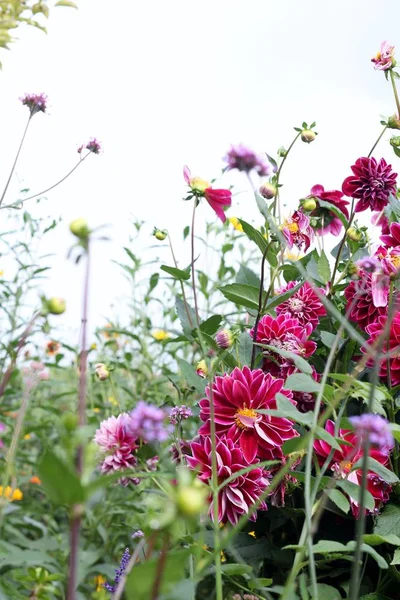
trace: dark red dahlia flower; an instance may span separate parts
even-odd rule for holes
[[[344,292],[345,297],[347,301],[346,312],[353,306],[349,314],[350,319],[359,325],[359,327],[365,330],[369,325],[377,321],[379,317],[387,314],[387,306],[375,306],[373,301],[372,278],[372,274],[364,271],[360,270],[359,275],[359,279],[355,281],[351,281]]]
[[[396,386],[400,384],[400,311],[397,311],[394,316],[390,324],[389,335],[389,340],[385,339],[381,352],[390,352],[391,356],[382,358],[380,362],[379,375],[384,381],[387,381],[388,373],[388,365],[390,372],[390,381],[392,386]],[[367,344],[372,345],[375,341],[382,333],[385,327],[387,320],[386,315],[382,315],[373,323],[367,326],[366,330],[370,337],[367,341]],[[369,358],[367,364],[369,366],[373,366],[375,358]],[[365,346],[360,349],[365,353]]]
[[[337,437],[350,444],[342,445],[340,450],[335,450],[330,465],[331,470],[339,477],[347,480],[361,486],[362,474],[362,469],[353,469],[354,464],[364,455],[362,441],[360,437],[353,431],[349,430],[340,429]],[[388,501],[391,490],[391,486],[379,477],[373,471],[368,471],[367,478],[367,489],[372,495],[375,501],[375,507],[374,512],[377,512],[382,504]],[[318,461],[322,466],[332,449],[329,443],[323,440],[316,440],[314,443],[314,449],[317,455]],[[379,450],[370,447],[369,456],[385,466],[388,464],[392,445]],[[355,498],[349,497],[352,510],[354,516],[358,518],[359,510],[359,506]],[[335,426],[333,421],[328,420],[326,424],[325,429],[332,435],[334,435]]]
[[[257,502],[268,487],[269,483],[265,476],[265,472],[255,464],[252,470],[235,478],[221,490],[218,496],[218,522],[224,523],[229,522],[235,525],[243,514],[248,513],[250,508]],[[243,468],[249,467],[244,458],[242,448],[231,439],[223,436],[217,439],[216,452],[219,485]],[[212,447],[211,438],[202,436],[199,441],[192,442],[191,446],[192,456],[187,456],[187,461],[190,468],[199,472],[199,478],[206,484],[210,484],[212,477]],[[210,504],[209,511],[210,518],[214,519],[212,496],[210,493],[209,500]],[[262,501],[259,505],[259,510],[267,510],[266,504]],[[252,515],[251,520],[256,520],[257,512]]]
[[[331,233],[334,235],[339,235],[342,229],[343,225],[339,217],[331,210],[325,206],[323,206],[317,201],[320,200],[329,203],[341,211],[347,220],[350,217],[347,209],[348,201],[343,199],[343,192],[337,190],[325,191],[322,185],[317,184],[311,188],[310,195],[308,198],[314,198],[317,202],[317,208],[310,213],[310,217],[318,217],[319,221],[315,229],[320,235]]]
[[[392,172],[392,168],[382,157],[379,162],[374,158],[363,157],[358,159],[352,167],[353,175],[345,179],[342,185],[343,193],[348,196],[359,199],[355,207],[355,212],[361,212],[369,208],[373,211],[382,211],[388,203],[390,194],[396,194],[396,183],[397,173]]]
[[[304,326],[311,322],[314,330],[319,322],[319,318],[326,315],[326,309],[317,295],[313,286],[306,282],[289,299],[276,307],[277,314],[284,313],[289,313],[292,317],[297,318],[301,325]],[[297,282],[289,282],[288,284],[277,291],[278,296],[288,291],[297,285]],[[325,293],[324,289],[318,288],[319,292],[324,295]]]
[[[282,446],[285,441],[298,435],[292,424],[288,419],[261,414],[257,411],[261,409],[277,409],[276,394],[279,392],[291,399],[292,393],[282,389],[284,383],[282,379],[276,379],[260,370],[250,370],[246,365],[243,369],[235,368],[231,374],[215,378],[212,389],[212,395],[214,406],[214,418],[217,435],[225,434],[239,445],[246,461],[251,464],[257,457],[264,459],[282,458]],[[205,423],[199,430],[199,435],[210,435],[210,399],[211,395],[210,386],[206,386],[206,397],[200,401],[200,417]]]
[[[395,222],[394,222],[389,225],[389,233],[385,235],[381,235],[380,239],[382,240],[387,247],[400,246],[400,224]]]

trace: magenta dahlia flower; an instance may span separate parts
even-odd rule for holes
[[[307,251],[313,239],[314,235],[313,230],[310,225],[310,221],[309,217],[299,210],[294,212],[288,219],[286,219],[281,227],[282,232],[286,240],[289,249],[292,249],[295,245],[300,251],[304,244],[304,251]]]
[[[349,316],[351,320],[359,325],[359,327],[365,330],[368,326],[378,320],[380,316],[386,315],[387,311],[387,302],[388,294],[386,297],[386,303],[382,305],[376,306],[373,300],[373,286],[372,277],[374,274],[361,270],[359,272],[359,279],[355,281],[351,281],[344,292],[345,297],[347,301],[346,312],[348,312],[352,306]]]
[[[259,510],[267,510],[266,503],[258,501],[268,487],[269,483],[262,468],[258,468],[255,463],[254,469],[234,479],[221,490],[218,496],[218,522],[236,524],[241,516],[249,512],[250,507],[259,502]],[[219,484],[244,468],[249,466],[244,458],[242,448],[231,439],[223,436],[217,439],[216,452]],[[199,479],[209,485],[212,478],[212,445],[210,437],[201,437],[199,441],[191,443],[192,456],[187,456],[187,461],[190,468],[199,472]],[[209,512],[210,517],[214,520],[214,512],[211,494],[208,499],[210,503]],[[254,512],[250,520],[256,520],[256,512]]]
[[[257,328],[256,342],[262,344],[268,345],[291,352],[300,356],[307,358],[315,352],[317,346],[316,343],[308,339],[313,330],[313,324],[309,323],[302,325],[298,319],[293,317],[290,312],[280,314],[275,318],[269,315],[263,316],[259,322]],[[270,372],[274,375],[281,376],[284,378],[294,370],[293,362],[289,359],[285,358],[278,354],[266,349],[263,349],[264,360],[263,369]],[[254,337],[254,329],[251,329],[250,336]]]
[[[277,314],[284,313],[289,313],[292,317],[297,318],[301,325],[304,326],[311,322],[313,329],[316,328],[321,317],[326,315],[326,309],[317,295],[313,286],[306,281],[289,299],[276,307]],[[277,295],[281,295],[292,289],[297,285],[297,282],[289,282],[286,286],[281,288],[277,291]],[[319,293],[325,294],[324,288],[318,288]]]
[[[352,167],[353,175],[346,178],[342,185],[343,193],[348,196],[359,199],[355,207],[355,212],[361,212],[369,208],[373,211],[382,211],[388,203],[390,194],[396,194],[396,183],[397,173],[392,172],[392,168],[382,157],[379,162],[374,158],[363,157],[358,159]]]
[[[198,199],[201,198],[205,198],[222,222],[226,222],[226,217],[223,209],[230,206],[232,201],[232,194],[230,190],[224,189],[213,189],[209,182],[198,177],[192,177],[189,167],[184,166],[183,173],[184,178],[190,189],[189,196],[185,199],[189,200],[194,197]]]
[[[374,69],[385,71],[391,69],[396,63],[394,57],[394,53],[395,47],[391,45],[386,40],[381,43],[380,49],[375,56],[370,59],[374,64]]]
[[[94,441],[100,448],[101,452],[108,455],[104,459],[101,468],[102,472],[118,471],[136,466],[137,460],[133,453],[138,447],[137,440],[137,436],[132,430],[130,425],[131,420],[128,414],[122,413],[117,417],[113,416],[105,420],[100,424],[100,428],[95,432]]]
[[[385,382],[390,377],[391,386],[396,386],[400,384],[400,311],[397,311],[394,316],[390,324],[389,333],[389,339],[386,338],[383,344],[382,352],[386,353],[390,352],[390,356],[380,358],[379,375]],[[366,331],[370,336],[366,343],[372,345],[384,330],[387,320],[386,314],[379,317],[376,321],[366,327]],[[367,366],[373,366],[376,359],[377,358],[373,357],[368,359]],[[366,350],[364,346],[361,349],[364,353]],[[388,372],[388,365],[389,367],[389,375]]]
[[[282,389],[284,383],[282,379],[276,379],[260,370],[251,370],[246,366],[241,369],[236,367],[230,375],[216,377],[212,387],[212,399],[214,406],[214,418],[217,435],[225,434],[239,445],[246,461],[251,464],[256,458],[269,459],[282,457],[282,446],[285,441],[298,435],[292,424],[288,419],[261,414],[257,411],[261,409],[277,409],[276,394],[279,392],[291,399],[292,393]],[[210,435],[210,405],[211,391],[209,385],[206,389],[207,398],[200,400],[200,417],[205,423],[199,430],[199,435]]]
[[[340,429],[337,437],[349,444],[341,444],[341,450],[335,450],[330,465],[331,470],[339,477],[343,478],[357,485],[361,485],[362,477],[362,469],[353,470],[354,465],[364,454],[363,450],[362,439],[353,431]],[[382,504],[388,501],[391,490],[391,486],[379,477],[374,472],[369,471],[367,475],[367,490],[373,495],[375,502],[375,508],[374,512],[377,512]],[[315,440],[314,447],[319,463],[323,464],[330,453],[332,448],[329,443],[323,440]],[[388,464],[390,452],[393,446],[385,446],[381,451],[370,447],[369,456],[385,466]],[[356,500],[350,496],[349,498],[353,514],[357,519],[359,512],[359,506]],[[332,435],[334,435],[335,426],[333,420],[328,420],[324,428]]]
[[[323,201],[328,203],[340,210],[347,219],[350,217],[347,209],[348,201],[343,199],[343,192],[337,190],[325,191],[322,185],[317,184],[311,188],[309,198],[315,199],[317,203],[317,208],[310,213],[310,217],[315,217],[319,219],[316,227],[314,228],[317,233],[321,235],[331,233],[336,236],[339,235],[342,229],[343,225],[340,219],[333,211],[326,207],[321,205],[318,201]]]
[[[257,155],[252,149],[242,144],[235,145],[232,145],[230,150],[229,150],[223,160],[227,163],[227,168],[230,170],[236,169],[243,172],[248,173],[254,169],[260,176],[266,176],[270,174],[271,170],[270,165],[266,158],[261,155]]]
[[[293,391],[293,400],[296,404],[296,409],[303,413],[306,413],[310,411],[314,411],[316,399],[316,394],[308,392],[300,391]],[[312,376],[315,381],[318,382],[320,381],[320,375],[316,371],[314,367],[312,367]],[[321,413],[323,410],[323,402],[320,411]]]
[[[389,225],[389,233],[381,235],[380,239],[387,247],[400,246],[400,224],[395,222],[394,222]]]

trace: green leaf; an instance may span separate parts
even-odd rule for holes
[[[363,535],[363,542],[364,542],[372,546],[379,545],[385,543],[392,544],[390,545],[400,546],[400,537],[394,534],[389,534],[384,536],[375,534],[367,534]]]
[[[393,534],[400,537],[400,505],[393,503],[386,505],[383,510],[381,514],[376,517],[376,524],[373,533],[382,536]]]
[[[251,225],[245,221],[239,219],[239,221],[242,226],[243,230],[247,237],[257,245],[260,250],[263,255],[267,246],[267,241],[261,233],[261,232],[256,229]]]
[[[289,376],[286,380],[285,385],[285,389],[296,391],[310,392],[311,393],[320,391],[321,385],[317,382],[311,377],[303,373],[297,373]]]
[[[222,294],[229,300],[238,305],[254,310],[258,310],[259,306],[259,288],[245,284],[238,284],[229,284],[223,287],[219,288]],[[265,299],[265,290],[262,293],[262,298]]]
[[[262,344],[256,344],[261,347],[268,350],[273,353],[277,353],[285,358],[290,359],[301,372],[308,374],[312,374],[312,367],[305,359],[298,355],[280,348],[273,346]]]
[[[342,600],[342,596],[338,589],[333,588],[333,587],[326,584],[321,583],[317,583],[318,597],[322,600]],[[309,586],[308,589],[309,593],[312,594],[313,590],[312,586]]]
[[[58,0],[55,5],[56,6],[61,6],[73,8],[77,9],[78,7],[75,2],[73,2],[70,0]]]
[[[245,265],[241,264],[238,272],[236,278],[236,283],[246,284],[250,285],[259,289],[261,283],[260,279],[256,273],[247,267]]]
[[[376,562],[381,569],[388,569],[389,566],[385,559],[373,548],[367,544],[364,543],[360,546],[362,551],[369,554]],[[356,547],[356,541],[348,542],[347,547],[352,551],[354,551]]]
[[[261,409],[257,411],[258,413],[287,418],[302,424],[309,425],[313,422],[313,412],[302,413],[298,410],[286,396],[278,392],[276,395],[277,406],[277,410]]]
[[[328,348],[330,349],[332,346],[336,338],[336,335],[331,333],[327,331],[320,331],[320,335],[322,343]]]
[[[346,553],[350,550],[343,544],[335,541],[329,540],[320,540],[317,544],[313,546],[313,553],[325,554],[342,553]]]
[[[400,549],[396,549],[394,553],[393,558],[390,564],[393,565],[400,564]]]
[[[304,282],[299,282],[301,283],[296,284],[293,288],[282,294],[278,294],[267,302],[266,309],[267,312],[271,311],[275,307],[285,302],[301,288]]]
[[[250,366],[251,362],[251,358],[253,345],[252,339],[248,332],[249,331],[245,331],[240,334],[238,342],[238,354],[241,366]]]
[[[191,334],[193,328],[196,324],[196,318],[194,310],[189,306],[191,305],[186,304],[186,309],[184,303],[182,299],[177,295],[175,303],[178,316],[181,323],[184,334],[190,338],[192,337]],[[189,322],[187,312],[188,310],[191,322]]]
[[[323,200],[318,199],[318,204],[323,208],[325,208],[334,213],[340,220],[345,228],[347,228],[348,224],[348,222],[341,210],[331,203]]]
[[[166,265],[161,265],[160,269],[167,273],[171,275],[174,279],[182,281],[189,280],[190,278],[190,274],[191,270],[190,265],[187,269],[183,270],[174,267],[170,267]]]
[[[197,375],[195,368],[189,363],[183,359],[177,358],[177,362],[184,377],[189,386],[194,388],[199,394],[203,395],[206,383],[206,380]]]
[[[220,325],[222,320],[222,316],[220,315],[214,315],[210,317],[205,321],[200,324],[200,328],[201,332],[205,333],[211,336],[215,334],[217,331]]]
[[[336,489],[332,489],[328,490],[325,490],[330,500],[342,511],[347,514],[350,509],[350,503],[346,497],[343,493]]]
[[[306,435],[301,435],[303,436],[294,437],[284,442],[283,447],[282,445],[282,450],[285,456],[292,453],[300,451],[307,448],[309,440],[309,437]]]
[[[325,429],[317,425],[315,433],[317,438],[317,439],[321,439],[328,443],[329,445],[335,449],[340,450],[342,449],[336,438],[332,435]]]
[[[252,573],[253,569],[250,565],[239,563],[229,563],[227,564],[222,564],[221,567],[222,573],[231,576],[236,576],[248,574]]]
[[[324,251],[322,249],[321,254],[317,264],[318,266],[318,272],[320,276],[320,280],[324,283],[326,283],[330,281],[331,277],[330,267],[329,262]]]
[[[127,578],[125,592],[127,600],[150,600],[159,561],[159,556],[153,558],[135,566]],[[187,548],[183,550],[173,550],[168,552],[163,572],[161,584],[159,590],[160,594],[167,594],[172,591],[178,582],[184,578],[187,565],[187,560],[190,552]]]
[[[358,503],[360,503],[360,497],[361,487],[354,483],[345,479],[341,479],[337,481],[337,486],[341,488],[346,494]],[[364,490],[364,508],[373,511],[375,507],[375,503],[374,499],[372,495],[368,490]]]
[[[382,479],[388,483],[398,483],[399,481],[398,477],[390,470],[388,469],[376,460],[371,457],[368,457],[367,462],[367,466],[368,470],[372,471],[378,475]],[[363,468],[364,459],[360,458],[353,466],[352,470],[361,469]]]
[[[50,499],[55,503],[59,505],[65,504],[69,505],[82,503],[85,499],[85,491],[77,475],[71,470],[70,466],[49,450],[46,450],[41,459],[38,466],[38,473],[43,485]]]

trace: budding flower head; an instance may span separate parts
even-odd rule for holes
[[[260,186],[259,191],[262,196],[266,199],[271,199],[275,197],[277,193],[277,189],[276,186],[268,182],[265,182]]]
[[[66,303],[64,299],[59,297],[53,297],[48,300],[44,300],[44,307],[47,313],[53,314],[56,315],[62,314],[65,312],[66,308]]]
[[[104,363],[99,363],[95,365],[95,373],[97,377],[100,381],[106,381],[110,376],[110,371],[109,371]]]
[[[357,228],[353,227],[349,227],[346,233],[346,236],[351,240],[357,242],[361,241],[363,236],[362,231]]]
[[[26,94],[22,97],[20,99],[23,105],[25,105],[29,107],[31,117],[38,112],[46,112],[47,104],[47,95],[43,94]]]
[[[400,136],[393,136],[390,140],[390,144],[395,148],[399,148],[400,146]]]
[[[388,118],[387,125],[388,128],[390,129],[394,129],[399,130],[400,128],[400,120],[399,116],[395,114]]]
[[[165,240],[168,235],[168,234],[167,230],[161,230],[155,227],[154,228],[153,233],[152,235],[157,238],[156,239],[161,241]]]
[[[310,143],[315,140],[317,133],[310,129],[303,129],[301,132],[301,140],[306,143]]]
[[[208,369],[205,361],[204,359],[200,361],[199,362],[196,367],[196,372],[200,377],[205,378],[208,374]]]
[[[78,218],[71,222],[69,228],[71,232],[72,233],[77,237],[82,240],[83,239],[87,239],[89,235],[90,231],[88,224],[86,220],[82,218]]]
[[[179,488],[176,497],[176,501],[179,512],[184,516],[188,518],[193,518],[197,517],[206,510],[208,506],[207,501],[208,492],[206,486],[202,484],[200,486],[195,484],[195,482],[190,486],[186,486]]]
[[[84,148],[95,154],[99,154],[101,150],[101,145],[99,141],[95,138],[91,138],[86,144],[82,144],[78,149],[77,151],[80,155]]]
[[[227,349],[231,347],[233,343],[234,339],[232,332],[226,329],[221,329],[223,330],[218,331],[216,335],[215,336],[215,340],[219,348]]]
[[[287,155],[287,151],[282,145],[278,150],[277,154],[278,154],[279,157],[283,158]]]
[[[312,197],[310,197],[305,199],[301,202],[301,206],[304,211],[310,212],[316,209],[317,205],[316,199]]]

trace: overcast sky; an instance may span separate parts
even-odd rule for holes
[[[76,146],[95,135],[103,144],[104,154],[92,157],[64,184],[51,193],[45,206],[31,205],[32,213],[62,215],[65,222],[42,248],[56,252],[57,260],[46,288],[49,294],[67,297],[69,309],[65,322],[73,328],[79,324],[82,271],[65,258],[72,241],[67,225],[74,217],[86,217],[93,226],[108,223],[111,242],[96,244],[91,297],[91,325],[101,325],[111,303],[126,290],[111,259],[120,256],[120,247],[129,234],[129,215],[147,221],[149,235],[154,225],[168,229],[177,236],[189,221],[191,206],[181,201],[185,190],[182,178],[182,164],[188,164],[194,173],[209,179],[220,174],[221,159],[231,143],[243,142],[270,154],[292,141],[294,126],[315,120],[319,136],[312,145],[298,144],[283,174],[282,200],[291,207],[318,182],[329,188],[338,188],[355,160],[368,152],[380,130],[380,115],[394,113],[392,93],[382,74],[373,70],[370,60],[384,38],[399,46],[400,7],[398,0],[337,0],[333,4],[316,0],[258,0],[146,1],[78,0],[79,10],[60,8],[53,10],[48,23],[48,36],[31,29],[18,31],[19,40],[9,52],[2,52],[3,71],[0,75],[2,124],[0,146],[1,179],[6,179],[28,112],[17,100],[25,92],[46,92],[49,97],[49,115],[36,114],[7,201],[13,201],[20,181],[37,192],[62,176],[77,160]],[[223,176],[222,183],[236,182],[238,193],[229,214],[250,220],[258,217],[244,178]],[[396,159],[384,143],[376,156],[386,156],[396,165]],[[202,207],[199,214],[213,218],[207,206]],[[182,248],[180,259],[185,266],[189,258]],[[122,302],[116,303],[116,310],[122,310]]]

